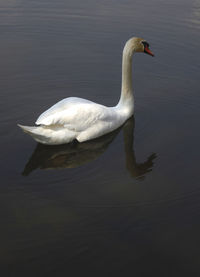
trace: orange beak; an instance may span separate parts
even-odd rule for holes
[[[146,53],[152,56],[154,56],[154,55],[147,46],[145,46],[144,51]]]

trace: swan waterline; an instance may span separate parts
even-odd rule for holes
[[[132,80],[132,57],[135,52],[143,52],[152,56],[154,55],[149,48],[149,44],[145,39],[134,37],[127,41],[123,49],[122,62],[122,77],[121,94],[120,99],[117,105],[113,107],[108,107],[82,98],[72,97],[66,98],[60,101],[41,114],[35,123],[38,126],[25,126],[18,124],[18,125],[24,132],[29,134],[39,143],[51,145],[58,145],[68,143],[74,140],[82,142],[94,139],[113,131],[121,126],[133,115],[134,107],[134,100]]]
[[[27,176],[33,171],[38,169],[43,170],[70,169],[79,167],[86,164],[90,163],[99,158],[107,149],[112,143],[121,130],[123,130],[123,135],[125,155],[126,167],[131,177],[138,179],[143,180],[147,174],[153,170],[154,162],[156,158],[156,153],[153,153],[147,157],[145,161],[141,163],[138,163],[136,157],[134,147],[134,135],[135,121],[134,115],[125,122],[122,129],[121,127],[105,135],[95,139],[81,143],[71,143],[59,145],[46,145],[38,143],[26,165],[22,173],[23,176]]]

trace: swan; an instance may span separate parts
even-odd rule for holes
[[[113,107],[108,107],[85,99],[74,97],[66,98],[58,102],[40,115],[35,124],[38,126],[25,126],[18,124],[18,125],[22,130],[30,135],[39,143],[51,145],[56,145],[68,143],[74,140],[81,142],[87,141],[104,135],[120,127],[133,115],[134,105],[134,100],[132,82],[132,57],[135,52],[143,52],[152,56],[154,55],[149,48],[149,43],[142,38],[132,37],[126,43],[123,50],[122,63],[122,74],[121,95],[118,104]]]

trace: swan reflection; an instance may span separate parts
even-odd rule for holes
[[[153,165],[153,161],[156,157],[156,154],[150,155],[144,163],[137,163],[136,160],[135,153],[133,148],[134,144],[134,128],[135,124],[134,117],[131,117],[122,127],[104,136],[91,141],[81,143],[75,142],[67,144],[61,145],[53,146],[38,144],[37,145],[32,155],[26,165],[22,174],[26,176],[30,174],[34,170],[38,168],[41,169],[50,169],[73,168],[78,167],[82,165],[90,162],[98,158],[109,146],[120,131],[123,127],[124,143],[126,159],[126,167],[132,177],[139,178],[143,178],[148,172],[152,171]]]

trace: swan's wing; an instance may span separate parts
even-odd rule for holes
[[[96,123],[98,120],[105,121],[110,121],[112,116],[108,108],[106,107],[84,99],[71,97],[62,100],[40,115],[36,122],[37,125],[43,125],[47,126],[54,125],[60,125],[65,127],[70,130],[77,132],[80,132],[85,130]]]

